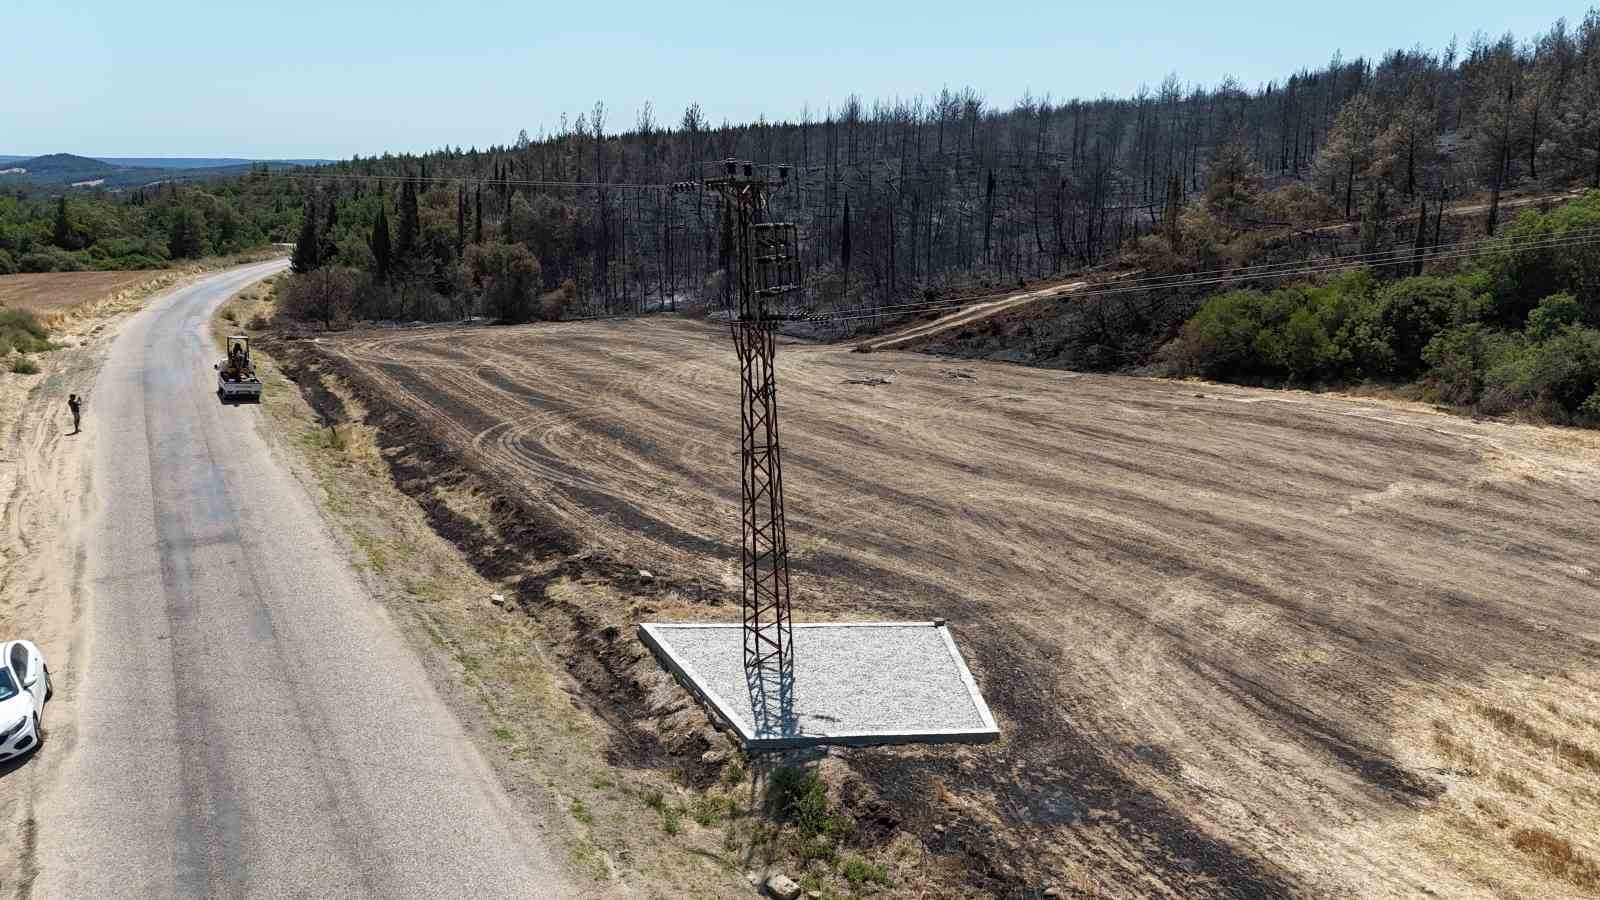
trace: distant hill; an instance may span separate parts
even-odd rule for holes
[[[129,167],[164,169],[202,169],[247,166],[256,163],[295,165],[322,165],[335,162],[327,159],[270,159],[266,160],[245,158],[202,158],[166,157],[145,158],[93,157],[101,161]],[[1,161],[10,157],[0,156]]]
[[[38,190],[118,190],[145,186],[156,182],[194,180],[246,174],[252,166],[264,164],[279,167],[324,164],[325,160],[281,160],[261,161],[231,158],[94,158],[65,153],[30,157],[0,155],[0,188],[15,186]]]

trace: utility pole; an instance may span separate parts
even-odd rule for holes
[[[717,164],[716,173],[699,184],[691,182],[673,186],[680,191],[711,189],[721,194],[735,217],[729,277],[736,279],[737,309],[729,309],[729,324],[741,367],[741,483],[742,583],[744,662],[748,675],[768,672],[791,673],[793,662],[790,592],[774,362],[776,325],[787,317],[780,310],[777,299],[800,288],[799,246],[795,224],[766,222],[770,195],[788,182],[789,166],[758,166],[748,161],[729,159]]]

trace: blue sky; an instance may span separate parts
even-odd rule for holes
[[[1528,37],[1564,15],[1575,25],[1587,7],[1530,0],[1512,5],[1478,0],[1425,4],[1345,0],[1339,3],[1154,3],[1142,0],[1075,5],[931,0],[797,0],[783,4],[760,0],[728,5],[672,0],[538,4],[474,0],[250,4],[167,0],[13,0],[1,17],[0,153],[73,152],[121,156],[346,157],[350,155],[511,142],[520,127],[536,135],[604,100],[611,126],[627,126],[647,99],[659,120],[676,121],[687,103],[697,100],[713,121],[797,117],[804,104],[817,113],[855,91],[865,99],[907,97],[970,85],[996,104],[1009,105],[1026,91],[1060,97],[1126,94],[1175,72],[1185,82],[1213,83],[1230,74],[1251,86],[1327,60],[1336,49],[1348,58],[1416,45],[1439,49],[1457,34],[1463,46],[1475,30]]]

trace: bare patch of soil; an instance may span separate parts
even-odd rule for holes
[[[134,271],[30,273],[0,276],[0,306],[28,309],[42,315],[59,312],[161,279],[170,273],[160,270],[138,270]]]

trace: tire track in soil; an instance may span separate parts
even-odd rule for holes
[[[1383,723],[1407,694],[1510,658],[1535,671],[1598,658],[1585,626],[1597,587],[1580,564],[1600,519],[1597,479],[1542,433],[1324,397],[1277,402],[1278,394],[1150,381],[969,364],[973,379],[951,379],[940,359],[795,347],[780,356],[784,426],[800,609],[950,618],[1007,735],[1000,745],[954,750],[882,749],[852,753],[851,764],[877,796],[862,812],[877,831],[907,829],[963,871],[967,887],[1000,896],[1030,896],[1053,861],[1072,859],[1103,867],[1113,892],[1248,896],[1360,889],[1325,872],[1360,869],[1393,891],[1426,885],[1401,852],[1328,827],[1391,817],[1430,803],[1438,784],[1393,762]],[[490,577],[523,576],[522,603],[550,611],[549,583],[580,574],[626,582],[640,566],[731,603],[715,586],[736,549],[723,536],[736,502],[732,456],[702,452],[734,442],[732,360],[713,329],[676,320],[356,335],[283,345],[301,383],[335,417],[316,379],[335,374],[365,406],[395,477]],[[693,770],[631,723],[647,713],[616,625],[564,606],[576,640],[566,659],[619,732],[618,762]],[[468,482],[494,500],[490,529],[457,518],[432,491]],[[890,386],[848,392],[840,382],[859,372],[893,374]],[[980,803],[994,818],[953,816],[952,797]],[[454,364],[418,344],[448,339]]]

